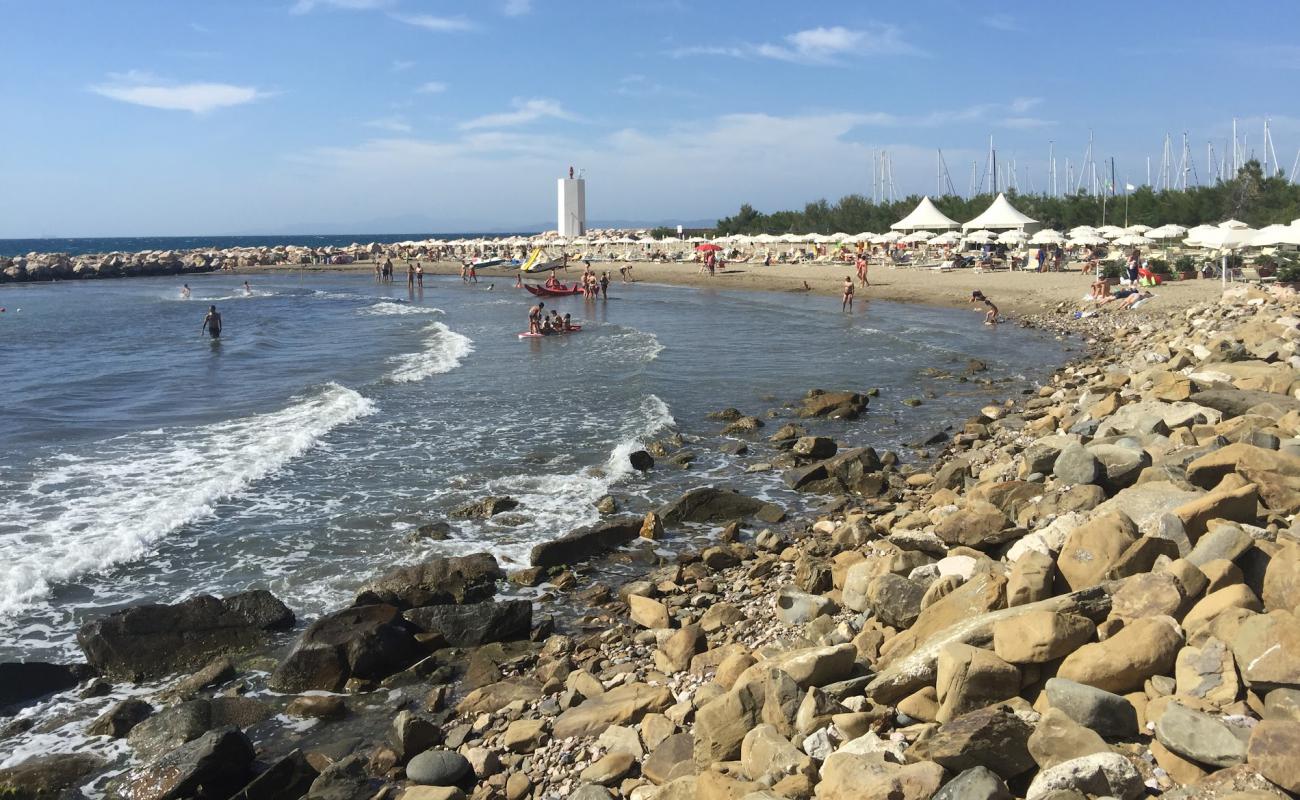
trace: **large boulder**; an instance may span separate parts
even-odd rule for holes
[[[403,614],[405,619],[423,632],[440,634],[449,644],[459,647],[477,646],[482,644],[526,638],[530,632],[532,620],[532,602],[527,600],[491,601],[461,605],[436,605],[411,609]]]
[[[1194,485],[1207,489],[1215,488],[1226,475],[1235,473],[1258,487],[1260,499],[1271,510],[1285,515],[1300,512],[1300,457],[1283,451],[1266,449],[1245,443],[1234,443],[1201,456],[1187,465],[1187,479]]]
[[[496,593],[496,582],[504,578],[504,573],[493,556],[487,553],[476,553],[471,555],[451,557],[436,557],[415,565],[397,567],[365,585],[358,591],[354,605],[361,606],[384,604],[404,609],[435,605],[475,602],[491,598]]]
[[[148,604],[131,607],[85,624],[77,632],[77,641],[92,666],[110,678],[134,681],[163,676],[177,671],[201,667],[217,655],[261,646],[268,643],[270,632],[290,628],[294,622],[294,615],[283,603],[264,590],[255,590],[223,598],[201,595],[173,605]]]
[[[1138,539],[1138,527],[1122,512],[1116,511],[1098,516],[1071,531],[1068,535],[1057,561],[1058,570],[1070,588],[1077,591],[1100,583],[1125,550]]]
[[[0,715],[8,714],[47,695],[75,687],[79,682],[92,674],[92,670],[86,665],[66,665],[32,661],[28,662],[0,662]]]
[[[733,490],[710,487],[701,487],[687,492],[676,500],[662,507],[658,512],[664,521],[670,523],[693,522],[722,522],[746,518],[758,512],[766,503],[741,494]]]
[[[1237,417],[1247,413],[1253,408],[1262,404],[1268,404],[1276,407],[1283,412],[1300,411],[1300,400],[1287,396],[1264,391],[1233,389],[1211,389],[1195,393],[1191,399],[1197,404],[1217,411],[1225,418]]]
[[[1058,669],[1057,676],[1111,692],[1120,693],[1141,689],[1145,680],[1156,675],[1167,675],[1171,673],[1179,650],[1183,644],[1183,636],[1175,623],[1170,618],[1154,617],[1132,621],[1116,634],[1101,642],[1084,645],[1066,657]]]
[[[10,767],[0,768],[0,797],[15,800],[57,798],[77,798],[86,796],[78,790],[90,774],[103,766],[102,761],[95,756],[84,753],[61,753],[35,756]]]
[[[989,706],[954,718],[941,726],[933,735],[914,744],[908,751],[909,760],[936,762],[955,774],[974,767],[987,767],[1006,780],[1030,770],[1035,765],[1026,744],[1035,729],[1006,707]]]
[[[639,722],[647,713],[661,713],[673,704],[673,696],[665,686],[651,686],[641,683],[631,683],[612,689],[597,697],[589,698],[580,704],[565,711],[556,719],[553,731],[554,738],[561,739],[573,736],[598,736],[610,726],[627,724]]]
[[[420,651],[414,637],[414,629],[394,606],[378,604],[351,607],[322,617],[305,630],[286,657],[271,675],[268,685],[279,692],[298,692],[310,690],[340,691],[349,679],[377,680],[407,667],[419,656]]]
[[[636,539],[641,531],[643,520],[635,517],[624,517],[577,529],[558,539],[542,543],[533,547],[530,556],[531,565],[538,567],[564,566],[576,563],[616,548]]]
[[[834,419],[855,419],[867,407],[868,399],[864,394],[848,391],[829,391],[814,389],[806,394],[798,413],[801,418],[822,417]]]
[[[939,790],[944,778],[944,768],[931,761],[921,761],[913,764],[899,765],[883,760],[879,754],[864,755],[848,752],[834,752],[826,759],[820,770],[821,782],[816,786],[815,797],[819,800],[930,800]]]
[[[1265,720],[1256,725],[1249,738],[1248,751],[1248,762],[1266,778],[1294,795],[1300,793],[1300,721],[1284,720]]]
[[[1051,797],[1073,797],[1088,796],[1111,797],[1121,800],[1136,800],[1146,795],[1145,788],[1141,775],[1129,760],[1120,754],[1111,752],[1094,754],[1075,758],[1039,772],[1027,789],[1026,800],[1044,800]]]
[[[236,728],[226,728],[210,732],[161,756],[157,760],[131,770],[110,790],[110,796],[130,800],[180,800],[184,798],[227,798],[247,783],[254,759],[254,748],[247,736]]]

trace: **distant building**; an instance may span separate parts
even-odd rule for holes
[[[574,169],[569,167],[569,178],[561,178],[557,181],[558,189],[558,206],[557,229],[561,236],[570,238],[586,234],[585,179],[574,177]]]

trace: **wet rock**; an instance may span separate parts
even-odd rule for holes
[[[169,800],[192,797],[209,798],[225,798],[233,794],[246,784],[249,779],[254,758],[254,749],[247,736],[234,727],[209,732],[168,752],[152,762],[135,768],[126,773],[111,793],[116,796],[133,800]]]
[[[839,447],[834,440],[828,437],[816,436],[802,436],[795,441],[791,448],[791,452],[800,458],[815,459],[826,459],[835,455]]]
[[[92,736],[107,736],[113,738],[124,738],[131,730],[153,714],[154,710],[150,704],[137,698],[128,698],[113,705],[90,724],[85,733]]]
[[[148,604],[131,607],[85,624],[78,630],[77,640],[91,666],[110,677],[133,681],[200,667],[217,655],[261,646],[267,643],[270,632],[290,628],[294,621],[293,613],[269,592],[256,590],[220,599],[209,595],[201,595],[174,605]]]
[[[499,514],[515,510],[520,507],[519,502],[510,497],[498,496],[491,496],[459,507],[451,512],[451,516],[464,519],[487,519]]]
[[[412,626],[403,619],[399,610],[392,605],[362,605],[328,614],[309,626],[270,677],[268,685],[277,691],[293,693],[310,690],[340,691],[349,679],[378,680],[406,668],[420,655]]]
[[[369,800],[375,795],[377,782],[368,777],[366,759],[360,754],[348,756],[326,766],[313,781],[307,792],[306,800]]]
[[[743,416],[731,422],[722,429],[721,434],[726,435],[752,433],[763,427],[765,423],[757,417],[749,416]]]
[[[798,412],[800,417],[823,417],[833,419],[856,419],[866,408],[868,400],[864,395],[855,392],[843,391],[828,391],[813,389],[805,397]]]
[[[17,800],[74,797],[84,796],[77,790],[92,772],[102,767],[102,761],[94,756],[82,753],[41,755],[25,760],[13,766],[0,769],[0,796]]]
[[[496,593],[496,582],[505,577],[495,558],[487,553],[477,553],[466,556],[435,557],[415,565],[397,567],[359,589],[354,606],[389,605],[404,609],[435,605],[477,602],[491,598]]]
[[[405,612],[402,616],[422,632],[440,634],[449,644],[459,647],[477,646],[488,643],[528,638],[532,623],[532,602],[527,600],[491,601],[461,605],[440,605],[415,608]]]
[[[676,500],[664,506],[658,511],[665,523],[696,522],[723,522],[747,517],[755,513],[764,505],[763,501],[748,497],[730,489],[721,489],[713,487],[704,487],[688,491]]]
[[[235,678],[236,672],[233,662],[229,658],[221,657],[212,661],[196,672],[171,686],[163,693],[162,698],[169,700],[186,700],[194,698],[203,690]]]
[[[647,471],[653,468],[655,464],[654,458],[646,450],[637,450],[629,454],[629,463],[633,469],[643,472]]]
[[[285,714],[292,717],[327,720],[333,720],[343,718],[347,713],[347,707],[343,698],[336,696],[308,695],[295,698],[285,707]]]
[[[0,715],[8,714],[45,696],[70,689],[92,674],[92,670],[85,665],[64,665],[45,662],[32,661],[28,662],[0,662]]]
[[[287,755],[273,762],[242,789],[231,798],[231,800],[280,800],[280,798],[297,798],[306,795],[319,773],[308,762],[300,750],[293,750]]]

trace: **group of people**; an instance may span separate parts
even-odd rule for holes
[[[382,261],[375,260],[374,270],[376,282],[381,283],[392,283],[394,272],[392,259],[387,257]]]
[[[603,298],[608,300],[608,287],[610,283],[610,279],[608,271],[603,272],[597,277],[589,262],[585,262],[585,268],[580,279],[580,284],[584,298],[591,299]]]
[[[530,308],[528,314],[530,334],[551,335],[567,333],[580,329],[573,325],[570,314],[566,313],[561,317],[558,312],[552,309],[548,317],[546,313],[544,300],[539,302]]]
[[[407,285],[409,290],[418,286],[422,289],[423,285],[424,272],[422,264],[418,262],[407,261]]]
[[[474,261],[465,260],[461,262],[460,276],[463,282],[468,283],[478,283],[476,268]]]

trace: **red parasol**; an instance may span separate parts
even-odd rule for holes
[[[709,243],[697,245],[695,249],[698,251],[709,252],[722,250],[723,248],[718,245]]]

